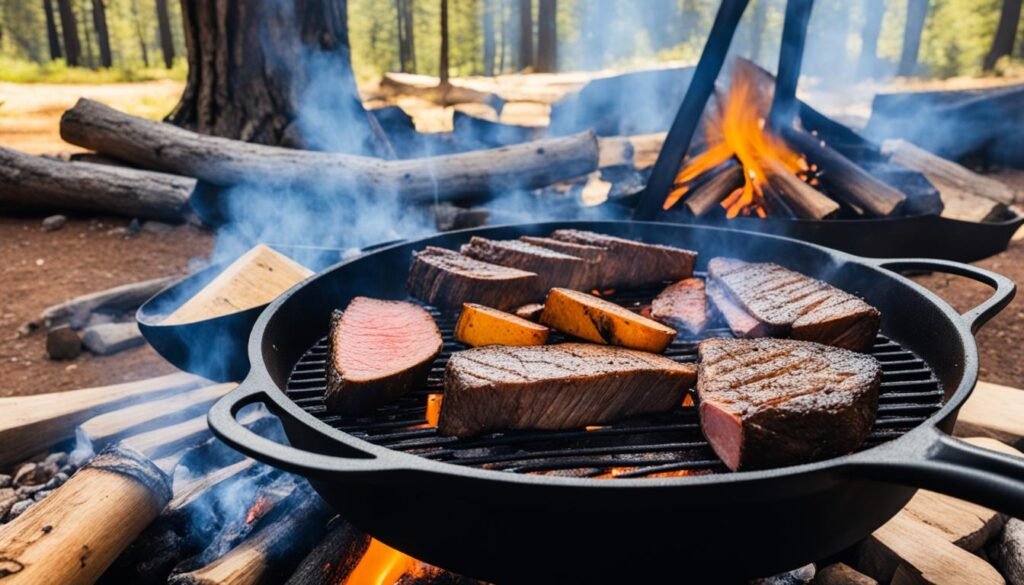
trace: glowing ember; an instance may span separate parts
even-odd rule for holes
[[[787,147],[782,140],[765,129],[765,113],[762,109],[764,96],[759,96],[751,74],[741,67],[736,67],[725,102],[711,123],[711,130],[708,134],[710,145],[707,150],[687,161],[676,176],[675,185],[663,204],[664,209],[670,209],[689,192],[695,179],[735,157],[743,167],[744,185],[727,196],[721,203],[729,219],[740,215],[765,217],[764,190],[769,187],[765,167],[780,165],[787,172],[800,175],[808,170],[806,161]]]
[[[246,516],[246,524],[251,525],[252,524],[264,516],[272,507],[272,502],[266,496],[261,494],[249,509]]]
[[[440,412],[443,400],[443,395],[441,394],[432,393],[427,396],[426,416],[427,424],[431,427],[436,428],[438,424]]]
[[[397,582],[404,575],[418,576],[427,572],[429,566],[375,539],[371,539],[369,547],[355,568],[345,581],[343,585],[391,585]]]
[[[693,407],[695,403],[692,394],[687,393],[684,397],[682,404],[683,407]]]

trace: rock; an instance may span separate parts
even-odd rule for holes
[[[816,566],[812,563],[785,573],[766,578],[751,580],[750,585],[805,585],[810,583],[814,580],[816,572]]]
[[[130,222],[126,229],[126,235],[134,235],[142,229],[142,225],[138,218],[133,218]]]
[[[140,332],[138,326],[134,321],[125,323],[110,323],[97,325],[86,328],[83,333],[82,342],[89,351],[96,355],[110,355],[134,347],[142,345],[145,341]]]
[[[11,486],[13,482],[13,476],[5,474],[0,474],[0,489],[7,488]]]
[[[30,498],[26,500],[21,500],[13,505],[10,510],[7,517],[7,521],[11,521],[15,519],[33,506],[36,502]]]
[[[32,334],[32,333],[40,328],[41,324],[38,320],[33,320],[22,324],[17,330],[16,334],[18,338],[22,338]]]
[[[851,567],[843,563],[835,563],[820,570],[813,581],[814,585],[878,585],[878,582],[874,579],[857,571]]]
[[[37,483],[33,481],[37,473],[38,463],[32,462],[25,463],[18,467],[14,475],[13,484],[16,486]]]
[[[174,226],[170,224],[151,220],[143,223],[141,229],[144,232],[156,235],[162,235],[168,233],[174,229]]]
[[[52,490],[57,488],[61,486],[69,479],[69,475],[63,471],[59,472],[52,478],[43,486],[46,490]]]
[[[1018,519],[1010,519],[1005,525],[1002,536],[993,554],[995,564],[1001,571],[1010,585],[1024,585],[1024,520]]]
[[[11,509],[21,499],[12,488],[4,488],[0,490],[0,521],[2,521]]]
[[[35,502],[39,502],[51,494],[56,490],[51,489],[47,490],[42,490],[34,494],[33,499]]]
[[[46,489],[45,484],[38,484],[36,485],[25,485],[17,488],[16,493],[21,499],[30,498],[35,494]]]
[[[67,222],[67,217],[63,215],[53,215],[45,218],[42,222],[42,227],[44,231],[55,231],[64,227]]]
[[[52,464],[59,468],[63,466],[67,463],[68,459],[67,453],[63,452],[54,452],[49,455],[43,460],[43,464]]]
[[[68,326],[61,326],[48,331],[46,341],[46,350],[50,359],[55,360],[64,360],[73,359],[80,355],[82,348],[82,342],[77,333]]]

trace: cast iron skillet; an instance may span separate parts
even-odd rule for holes
[[[773,574],[838,552],[864,538],[903,507],[919,486],[984,504],[1016,516],[1024,516],[1024,462],[949,438],[958,410],[977,382],[978,357],[972,333],[1006,306],[1016,292],[1012,281],[982,269],[945,261],[913,259],[871,260],[786,238],[708,227],[636,222],[561,222],[464,230],[392,246],[333,267],[287,292],[263,312],[249,339],[250,374],[243,384],[213,407],[208,420],[216,435],[248,456],[308,478],[320,494],[344,516],[379,539],[425,561],[468,575],[499,583],[578,582],[725,582],[731,578]],[[291,401],[282,390],[297,359],[327,332],[330,311],[358,295],[406,299],[405,280],[412,252],[431,245],[455,248],[473,235],[502,239],[545,234],[560,228],[586,229],[649,242],[672,244],[700,251],[699,269],[717,254],[751,260],[773,260],[860,294],[882,311],[884,333],[928,362],[945,391],[945,405],[917,428],[886,444],[830,460],[773,470],[675,478],[599,480],[510,473],[451,465],[380,447],[329,427]],[[966,276],[995,288],[993,297],[961,316],[929,291],[895,273],[915,268]],[[282,419],[291,447],[257,436],[237,423],[234,415],[243,405],[263,403]]]

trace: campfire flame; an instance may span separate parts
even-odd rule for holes
[[[369,547],[356,566],[345,581],[343,585],[391,585],[395,583],[404,575],[418,576],[426,573],[429,566],[375,539],[371,539]]]
[[[725,100],[711,121],[708,133],[708,148],[685,163],[677,175],[672,189],[663,204],[664,209],[669,210],[690,191],[695,179],[734,158],[741,164],[744,171],[744,185],[731,193],[721,203],[730,219],[740,215],[766,217],[767,213],[764,203],[764,189],[769,188],[764,160],[777,161],[787,171],[800,176],[808,171],[807,163],[802,156],[794,152],[778,137],[765,127],[766,110],[763,95],[759,95],[753,76],[746,68],[736,67]]]
[[[264,494],[260,494],[252,505],[248,509],[245,522],[246,525],[251,525],[258,520],[267,514],[273,506],[273,502]]]

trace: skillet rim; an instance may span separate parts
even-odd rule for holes
[[[368,476],[407,472],[437,474],[449,479],[498,481],[519,485],[569,488],[586,487],[597,489],[702,487],[750,485],[771,480],[792,480],[804,475],[853,471],[859,464],[884,463],[910,463],[922,459],[933,444],[940,425],[959,410],[976,386],[979,366],[976,340],[966,319],[938,295],[900,274],[883,268],[884,264],[898,262],[903,258],[867,258],[785,236],[705,225],[646,221],[586,220],[569,220],[505,224],[443,232],[412,240],[404,240],[334,264],[298,283],[276,299],[263,311],[253,327],[248,343],[250,373],[238,387],[254,387],[266,402],[274,403],[271,410],[282,409],[289,417],[325,438],[334,441],[372,457],[335,457],[366,462],[382,461],[381,469],[354,471],[335,470],[326,473],[336,476],[340,474],[360,483]],[[760,237],[808,247],[824,253],[836,261],[836,269],[852,263],[911,289],[937,308],[953,327],[963,346],[961,378],[956,390],[948,394],[942,407],[915,427],[897,438],[864,450],[819,461],[771,469],[665,478],[617,478],[614,482],[601,479],[515,473],[464,466],[430,459],[380,446],[332,427],[300,408],[271,377],[264,361],[263,346],[266,328],[279,311],[296,293],[316,280],[349,265],[402,246],[423,246],[430,240],[455,234],[478,234],[489,230],[533,228],[568,229],[575,225],[598,229],[603,225],[638,224],[648,230],[659,226],[672,229],[693,228],[727,233],[740,238]],[[292,446],[305,454],[309,451]]]

